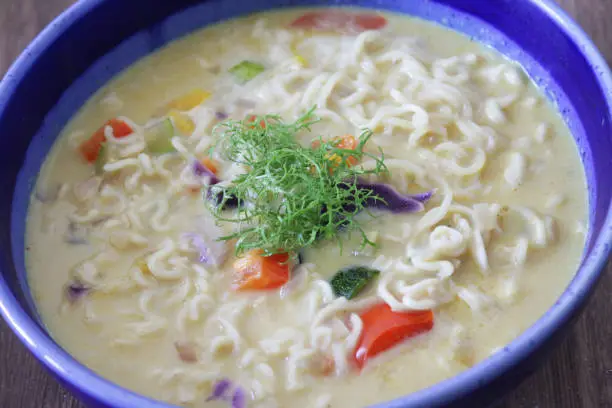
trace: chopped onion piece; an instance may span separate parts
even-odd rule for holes
[[[180,359],[184,362],[189,363],[193,363],[198,361],[195,344],[191,342],[175,342],[174,345],[176,349]]]

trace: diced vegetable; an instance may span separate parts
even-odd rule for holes
[[[252,250],[236,260],[233,266],[237,273],[234,283],[235,290],[266,290],[280,287],[289,281],[290,269],[289,255],[286,253],[281,253],[268,256],[264,256],[261,250]]]
[[[215,118],[218,120],[224,120],[228,119],[229,115],[226,112],[222,111],[216,111],[215,114]]]
[[[297,63],[302,67],[307,67],[308,65],[308,63],[306,59],[302,56],[298,54],[294,54],[294,58]]]
[[[133,133],[132,128],[126,123],[118,119],[111,119],[100,128],[88,139],[81,144],[78,149],[83,157],[90,163],[94,163],[99,155],[99,152],[102,146],[106,142],[105,130],[107,126],[111,126],[113,130],[113,134],[115,138],[121,138],[129,135]]]
[[[108,146],[106,142],[104,142],[100,147],[98,154],[94,163],[94,167],[96,175],[102,175],[104,172],[104,165],[107,163],[108,159]]]
[[[246,394],[245,392],[242,388],[238,387],[234,390],[231,401],[231,407],[234,408],[246,408]]]
[[[142,257],[135,261],[134,266],[140,269],[141,273],[146,276],[150,276],[153,274],[152,273],[145,258],[143,257]]]
[[[197,248],[200,256],[204,255],[206,264],[218,266],[224,264],[227,258],[230,247],[227,242],[221,241],[219,238],[225,234],[225,230],[215,222],[215,220],[208,214],[204,214],[195,218],[191,223],[193,227],[192,233],[198,236]]]
[[[77,280],[73,280],[73,281],[67,284],[65,288],[65,296],[67,301],[72,304],[76,303],[80,299],[91,291],[91,287],[88,286]]]
[[[250,81],[264,71],[265,67],[261,64],[251,61],[245,60],[230,68],[229,72],[233,75],[240,81],[244,83]]]
[[[308,64],[307,60],[299,53],[297,48],[299,39],[296,38],[292,43],[290,48],[296,62],[302,67],[306,67]]]
[[[179,342],[175,342],[174,345],[178,355],[181,360],[186,363],[194,363],[198,361],[197,352],[195,343],[186,341],[181,341]]]
[[[391,348],[401,342],[407,339],[428,331],[432,329],[434,324],[434,316],[432,310],[409,312],[393,312],[388,304],[384,303],[374,306],[359,315],[363,324],[362,332],[356,347],[354,356],[357,366],[362,368],[369,359]]]
[[[380,271],[375,269],[361,266],[354,266],[342,269],[336,273],[330,282],[332,288],[336,296],[342,296],[350,300],[359,294],[366,287],[368,283],[375,279],[380,273]]]
[[[379,30],[384,28],[387,24],[386,18],[380,15],[372,14],[360,14],[355,16],[354,20],[357,27],[364,31],[369,30]]]
[[[415,213],[425,210],[425,205],[431,198],[435,191],[430,191],[417,194],[400,194],[393,186],[382,183],[367,183],[360,179],[357,179],[356,188],[360,191],[372,192],[365,202],[365,208],[376,208],[384,210],[388,210],[394,213]],[[355,187],[349,184],[340,185],[341,188],[349,190]],[[352,203],[348,203],[344,206],[349,210],[354,207]]]
[[[382,16],[377,14],[353,13],[335,10],[325,10],[323,11],[315,11],[306,13],[292,22],[290,26],[295,28],[308,29],[320,31],[337,31],[345,33],[357,33],[369,30],[378,30],[384,28],[388,21]]]
[[[207,399],[206,401],[211,401],[219,399],[223,399],[227,398],[229,392],[232,385],[232,381],[226,378],[216,381],[213,386],[211,395]]]
[[[190,240],[191,244],[198,252],[198,258],[199,262],[204,263],[209,263],[209,250],[206,244],[205,240],[201,234],[195,233],[187,233],[183,235]]]
[[[154,154],[161,154],[176,151],[172,143],[172,138],[174,135],[174,128],[171,120],[167,118],[148,127],[144,131],[144,136],[148,152]]]
[[[227,192],[227,189],[219,186],[211,187],[206,190],[205,198],[211,201],[214,205],[216,207],[221,210],[231,209],[240,207],[242,203],[236,196]]]
[[[357,184],[357,188],[363,190],[369,190],[373,192],[373,196],[366,203],[367,207],[383,209],[389,210],[395,213],[410,213],[423,211],[425,207],[424,204],[430,200],[434,193],[434,191],[411,195],[399,193],[395,188],[390,185],[381,183],[367,183],[360,181]]]
[[[350,135],[343,135],[345,136],[338,137],[334,139],[334,140],[338,142],[336,145],[337,148],[344,149],[353,150],[357,148],[358,144],[357,140],[354,136]]]
[[[193,170],[194,174],[198,177],[204,177],[208,178],[208,182],[205,184],[212,185],[216,184],[220,181],[216,176],[216,174],[204,164],[200,161],[194,160],[193,165]]]
[[[254,128],[255,128],[255,123],[258,117],[256,116],[258,115],[249,115],[247,118],[247,123],[253,123],[253,125],[249,127]],[[264,129],[266,128],[266,123],[264,119],[261,119],[259,123],[259,126]]]
[[[229,403],[232,408],[246,408],[246,394],[243,388],[238,385],[233,384],[231,380],[224,378],[217,381],[213,386],[211,395],[205,400],[206,402],[215,401],[223,401]]]
[[[168,115],[172,120],[177,129],[184,135],[189,136],[193,133],[195,129],[195,125],[191,118],[187,114],[180,112],[176,110],[171,110]]]
[[[191,110],[205,101],[210,98],[212,94],[210,92],[199,89],[195,89],[177,98],[170,102],[166,106],[166,111],[175,110],[183,112]]]
[[[340,149],[355,150],[358,146],[359,143],[355,137],[351,135],[345,135],[335,139],[339,142],[335,146]],[[346,159],[348,166],[353,166],[357,164],[357,160],[354,156],[350,156]],[[337,161],[340,159],[337,157],[334,158],[335,154],[331,159]]]
[[[218,167],[218,163],[213,159],[209,157],[204,157],[201,161],[201,163],[217,176],[219,170]]]
[[[335,147],[339,149],[354,150],[359,146],[359,142],[354,136],[350,135],[346,135],[339,137],[335,137],[332,141]],[[349,156],[346,161],[349,166],[353,166],[357,164],[358,160],[353,156]],[[329,156],[329,160],[339,164],[341,159],[337,154],[332,154]],[[311,145],[314,149],[318,148],[321,144],[321,140],[314,140]]]

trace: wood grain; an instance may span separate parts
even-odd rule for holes
[[[579,408],[612,407],[612,318],[612,304],[607,296],[612,292],[612,266],[609,264],[605,275],[587,308],[566,339],[539,371],[526,381],[501,404],[501,408]],[[83,406],[64,390],[45,372],[0,319],[0,408],[82,408]],[[36,34],[58,14],[73,2],[72,0],[0,0],[0,73],[4,73],[10,64]],[[559,4],[582,25],[605,55],[609,63],[612,62],[612,26],[609,22],[612,15],[612,0],[558,0]]]

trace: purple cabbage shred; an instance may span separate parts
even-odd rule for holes
[[[234,408],[245,408],[246,406],[246,398],[245,393],[243,389],[239,387],[237,387],[234,392],[233,397],[232,395],[231,407]]]
[[[65,289],[65,296],[69,303],[74,304],[84,296],[88,294],[91,290],[91,287],[88,286],[77,280],[74,280],[67,285]]]
[[[209,185],[206,191],[206,198],[214,203],[216,207],[222,206],[222,209],[230,209],[239,207],[243,204],[236,196],[226,193],[223,188],[216,188],[212,187],[220,182],[220,181],[213,172],[200,162],[194,159],[193,168],[194,174],[198,177],[209,177]]]
[[[229,117],[228,114],[222,111],[216,111],[215,114],[216,119],[220,120],[224,120],[228,118]]]
[[[221,400],[228,400],[228,393],[232,385],[232,381],[226,378],[222,379],[217,381],[213,386],[212,392],[210,396],[208,397],[206,401]]]
[[[217,381],[213,386],[212,393],[206,400],[207,402],[214,401],[224,401],[230,403],[232,408],[246,408],[246,395],[243,389],[239,386],[233,384],[231,380],[224,378]],[[230,392],[233,387],[233,392],[230,396]]]
[[[232,209],[240,207],[243,203],[234,195],[229,193],[223,189],[218,187],[212,187],[207,190],[206,197],[209,200],[217,207],[221,207],[220,210]]]
[[[209,250],[206,244],[204,238],[200,234],[194,233],[188,233],[184,236],[189,239],[194,247],[196,248],[199,254],[199,259],[198,257],[200,263],[209,263],[210,259],[209,258]]]
[[[203,164],[200,161],[194,160],[193,165],[193,170],[194,174],[198,177],[208,177],[209,179],[209,185],[213,185],[219,183],[219,180],[214,173]]]
[[[394,213],[413,213],[423,211],[425,207],[424,204],[430,200],[435,191],[431,191],[412,195],[408,194],[402,194],[389,184],[379,183],[368,183],[358,179],[354,185],[348,183],[341,186],[346,189],[368,190],[373,193],[364,205],[368,208],[375,208],[384,210],[388,210]],[[351,203],[347,203],[345,207],[349,212],[356,207]]]
[[[361,190],[370,190],[373,194],[371,198],[366,201],[366,206],[370,208],[375,208],[388,210],[395,213],[413,213],[423,211],[425,207],[424,204],[431,199],[435,191],[431,191],[412,195],[399,193],[395,188],[390,185],[381,183],[366,183],[359,180],[356,184],[357,188]]]

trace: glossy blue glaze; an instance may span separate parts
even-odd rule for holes
[[[24,224],[31,188],[44,158],[62,127],[90,95],[125,67],[170,41],[212,22],[263,9],[305,5],[356,5],[415,15],[452,28],[493,47],[523,64],[530,75],[558,107],[575,136],[588,177],[590,206],[590,231],[581,269],[561,298],[537,323],[502,351],[468,371],[430,388],[379,406],[384,408],[453,406],[458,407],[482,407],[498,398],[514,386],[534,367],[585,303],[604,267],[612,241],[610,210],[612,184],[605,178],[612,173],[612,77],[606,64],[584,33],[562,12],[548,0],[342,0],[338,1],[306,0],[205,1],[191,0],[82,0],[50,25],[24,52],[0,84],[0,188],[8,194],[0,202],[0,312],[25,344],[61,382],[92,406],[119,408],[161,408],[167,405],[149,400],[115,386],[79,364],[49,338],[40,324],[27,289],[24,260]]]

